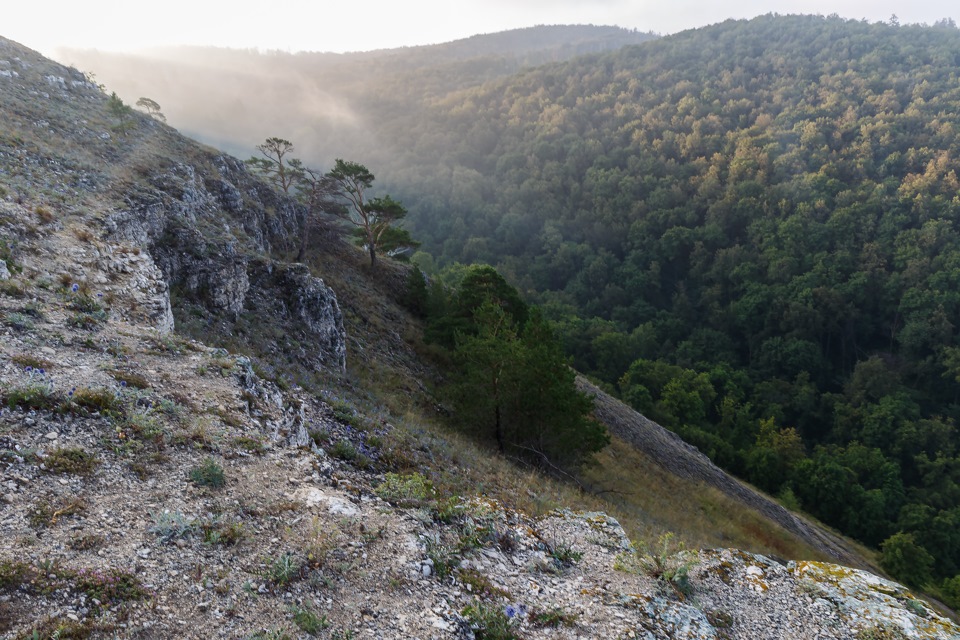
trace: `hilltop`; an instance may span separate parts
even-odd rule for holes
[[[375,274],[361,267],[364,256],[330,230],[320,235],[310,264],[289,264],[299,208],[254,178],[237,159],[198,144],[146,115],[118,109],[91,79],[7,40],[0,40],[0,393],[0,460],[3,490],[0,562],[0,632],[11,638],[46,637],[420,637],[569,637],[775,638],[786,634],[841,638],[899,631],[914,637],[952,637],[958,629],[901,586],[867,573],[814,561],[781,562],[734,549],[683,552],[665,535],[662,548],[639,550],[626,533],[642,528],[594,510],[617,506],[516,466],[430,421],[438,409],[429,389],[436,374],[417,354],[416,323],[396,302],[405,267],[387,264]],[[699,486],[674,481],[692,500],[689,517],[730,527],[735,508]],[[749,524],[773,535],[770,548],[799,548],[796,539],[754,518]],[[606,456],[638,455],[633,450],[610,448]],[[721,513],[700,515],[706,505]]]

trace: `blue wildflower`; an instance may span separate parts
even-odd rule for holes
[[[72,292],[76,292],[79,290],[79,286],[77,283],[73,283],[75,284],[72,284],[71,289]]]
[[[127,386],[127,382],[124,380],[120,381],[120,387],[125,387]]]
[[[25,372],[29,373],[33,370],[32,366],[29,366],[29,365],[24,368]]]
[[[512,604],[508,604],[505,609],[505,615],[509,618],[514,618],[517,614],[517,609]]]

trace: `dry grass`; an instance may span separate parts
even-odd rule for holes
[[[794,535],[712,487],[677,476],[615,436],[611,444],[597,456],[598,465],[585,471],[583,478],[623,516],[621,521],[631,538],[651,541],[664,531],[672,531],[690,548],[733,547],[782,558],[828,560],[823,555]]]

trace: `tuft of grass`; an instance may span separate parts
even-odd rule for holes
[[[339,459],[349,461],[355,461],[359,455],[353,443],[344,438],[334,443],[328,452],[332,456]]]
[[[285,553],[278,557],[267,560],[263,576],[273,584],[277,586],[285,586],[301,576],[304,566],[292,553]]]
[[[443,580],[452,573],[455,568],[459,565],[459,559],[454,550],[439,542],[428,539],[426,546],[426,555],[431,560],[433,568],[433,572],[439,580]]]
[[[162,543],[169,543],[181,538],[185,538],[191,535],[195,529],[195,523],[179,512],[173,512],[166,511],[152,514],[154,524],[147,530],[151,533],[155,534]]]
[[[11,298],[20,299],[26,297],[27,293],[26,289],[20,284],[11,280],[7,280],[5,281],[0,281],[0,294],[7,296]]]
[[[644,573],[657,580],[662,585],[669,588],[679,599],[683,600],[692,593],[693,588],[689,580],[689,571],[695,562],[685,550],[684,544],[676,539],[675,534],[668,532],[661,535],[654,546],[643,543],[639,543],[637,552],[633,555],[619,554],[614,566],[615,570]]]
[[[554,607],[549,609],[532,611],[529,615],[529,619],[534,626],[543,627],[558,627],[560,626],[571,627],[575,625],[579,615],[575,613],[569,613],[558,607]]]
[[[17,407],[27,410],[31,409],[39,411],[44,410],[55,410],[60,407],[62,400],[59,394],[55,392],[50,384],[44,380],[32,379],[0,392],[0,398],[5,405],[12,409]]]
[[[121,423],[117,425],[118,433],[128,437],[134,437],[139,440],[153,444],[158,449],[163,448],[167,442],[168,436],[163,424],[155,414],[153,410],[136,410],[127,414]]]
[[[91,331],[96,331],[106,322],[106,315],[104,312],[103,316],[85,313],[75,313],[70,315],[67,320],[68,325],[82,330]]]
[[[71,549],[79,551],[86,551],[100,548],[105,544],[106,540],[102,535],[96,534],[84,534],[74,536],[68,541],[68,545]]]
[[[470,624],[476,640],[522,640],[513,623],[515,617],[508,617],[506,610],[496,606],[490,605],[478,601],[469,605],[462,610],[462,614]]]
[[[316,636],[321,631],[329,627],[329,623],[325,615],[320,615],[308,608],[293,606],[290,610],[295,624],[304,632],[312,636]]]
[[[200,526],[204,543],[209,545],[232,546],[236,545],[244,538],[243,525],[239,522],[226,523],[216,518],[210,521],[202,522]]]
[[[550,545],[549,550],[549,554],[560,567],[564,567],[569,566],[583,558],[583,553],[574,549],[572,546],[564,542],[557,542]]]
[[[96,412],[108,416],[119,415],[122,409],[122,403],[119,397],[113,390],[102,387],[91,388],[81,387],[74,390],[69,400],[72,409],[76,408],[90,412]]]
[[[415,473],[403,475],[392,473],[387,473],[382,483],[374,489],[374,493],[384,500],[396,506],[405,507],[412,507],[421,506],[433,493],[432,485],[421,473]]]
[[[5,325],[19,331],[28,331],[34,329],[35,325],[32,318],[20,312],[7,312],[4,316],[4,320],[3,321]]]
[[[199,465],[191,469],[189,473],[189,477],[192,482],[198,486],[204,486],[216,489],[222,488],[226,484],[226,480],[223,468],[212,458],[208,457]]]
[[[233,444],[240,449],[252,454],[262,454],[266,449],[264,443],[259,439],[247,436],[239,436],[233,439]]]
[[[15,354],[11,357],[11,361],[15,364],[24,369],[29,368],[37,370],[43,370],[48,371],[53,368],[54,364],[50,361],[36,356],[32,354],[21,353],[19,354]]]
[[[476,570],[472,569],[458,569],[457,576],[462,584],[466,587],[469,592],[480,598],[487,599],[496,597],[509,598],[510,594],[506,591],[495,585],[485,576]]]
[[[93,472],[100,463],[99,459],[95,455],[77,447],[63,447],[49,451],[43,459],[43,463],[46,469],[54,473],[67,473],[79,475],[87,475]]]
[[[116,369],[108,373],[111,377],[123,386],[138,389],[146,389],[150,387],[149,381],[143,376],[134,372],[120,369]]]

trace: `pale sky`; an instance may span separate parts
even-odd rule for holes
[[[474,35],[544,24],[581,24],[612,25],[667,34],[735,18],[748,18],[771,12],[783,14],[837,14],[846,18],[886,21],[895,13],[902,23],[931,23],[950,16],[960,25],[960,9],[956,2],[943,0],[888,1],[884,0],[669,0],[339,0],[117,0],[19,0],[1,3],[0,35],[51,56],[59,46],[128,51],[154,46],[185,44],[243,48],[345,52],[439,43]]]

